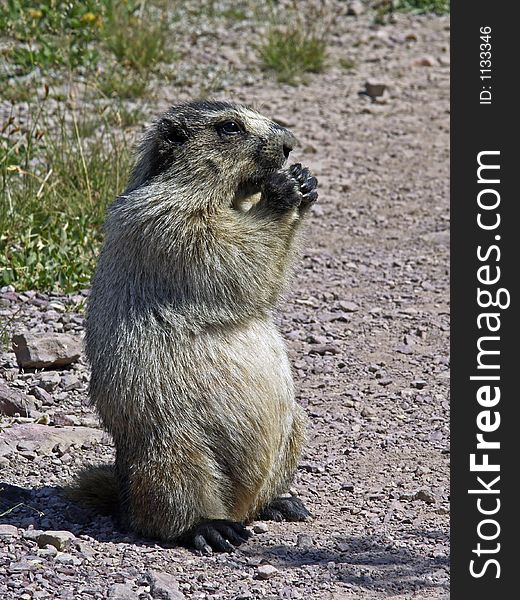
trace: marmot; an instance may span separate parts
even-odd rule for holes
[[[88,301],[86,324],[86,353],[92,369],[89,394],[107,431],[112,435],[116,451],[115,468],[89,469],[80,476],[75,495],[91,501],[117,502],[124,524],[138,534],[167,541],[179,540],[203,552],[232,550],[251,534],[244,524],[255,518],[305,520],[309,513],[297,497],[279,497],[287,491],[295,471],[304,437],[305,421],[303,410],[295,403],[291,372],[284,343],[271,316],[283,288],[295,243],[295,235],[310,205],[317,199],[317,179],[298,163],[282,171],[296,140],[291,132],[250,108],[228,102],[196,101],[173,106],[146,131],[127,189],[107,210],[105,237]],[[247,210],[239,208],[240,202],[260,192],[260,199]],[[119,498],[108,499],[110,487]]]

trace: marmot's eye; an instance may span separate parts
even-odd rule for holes
[[[227,121],[217,125],[217,130],[218,128],[219,133],[227,135],[235,135],[241,133],[242,129],[238,123],[234,121]]]

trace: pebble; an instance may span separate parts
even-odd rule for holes
[[[25,532],[24,537],[36,541],[39,547],[43,548],[48,545],[54,546],[58,551],[62,551],[69,547],[72,541],[76,539],[76,537],[72,532],[61,530],[52,531],[54,530],[44,531],[33,530],[29,532]]]
[[[12,343],[16,358],[20,367],[34,369],[38,368],[61,367],[69,365],[77,361],[81,355],[82,349],[80,338],[67,334],[43,333],[34,334],[30,333],[23,333],[12,336]]]
[[[338,306],[344,311],[348,313],[355,312],[359,310],[359,306],[355,303],[350,301],[340,301],[339,303],[338,301]]]
[[[306,534],[298,534],[297,539],[296,546],[300,548],[305,548],[310,547],[314,545],[314,541],[312,537],[310,535]]]
[[[18,537],[18,528],[12,525],[6,524],[0,524],[0,539],[5,538]]]
[[[48,392],[53,392],[58,386],[60,384],[61,378],[59,374],[55,372],[42,372],[37,379],[37,383],[38,387]]]
[[[352,16],[358,16],[364,13],[365,11],[365,7],[363,3],[359,0],[353,0],[347,4],[347,15]]]
[[[162,600],[182,600],[186,597],[180,591],[176,577],[166,572],[150,571],[147,575],[147,581],[149,582],[152,598]]]
[[[278,574],[279,570],[272,565],[268,564],[264,564],[257,567],[257,575],[259,579],[267,580],[273,577]]]
[[[413,498],[415,500],[420,500],[426,503],[431,504],[436,503],[437,500],[435,496],[432,491],[426,488],[425,488],[418,490],[415,494]]]
[[[0,414],[8,416],[13,416],[17,414],[23,416],[31,416],[36,409],[36,407],[33,399],[18,390],[6,385],[3,381],[0,380]]]
[[[418,58],[414,61],[414,65],[418,66],[422,66],[431,67],[438,65],[438,62],[435,57],[434,57],[430,55],[425,55]]]
[[[387,89],[387,84],[383,81],[372,79],[368,79],[365,84],[365,93],[372,98],[381,97]]]
[[[259,522],[254,525],[253,528],[254,533],[260,534],[267,533],[269,530],[267,523]]]

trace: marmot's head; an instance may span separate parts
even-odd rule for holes
[[[290,131],[245,106],[219,101],[194,101],[172,107],[153,124],[147,132],[139,148],[138,158],[130,180],[128,191],[156,181],[171,181],[184,186],[202,181],[207,188],[233,194],[239,199],[258,192],[266,175],[282,167],[297,140]]]

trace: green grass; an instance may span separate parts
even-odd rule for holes
[[[326,40],[312,32],[306,31],[295,25],[294,28],[288,30],[276,27],[270,30],[264,43],[256,48],[264,67],[274,72],[279,82],[294,84],[306,73],[318,73],[324,70],[326,57]]]
[[[103,14],[108,3],[97,0],[88,0],[84,2],[71,2],[63,0],[45,0],[37,2],[29,0],[8,0],[0,5],[0,32],[14,38],[18,43],[13,45],[7,55],[7,59],[29,72],[36,66],[42,67],[61,66],[73,69],[81,65],[97,64],[98,54],[91,42],[100,38],[103,21]]]
[[[120,64],[131,68],[143,76],[154,69],[167,58],[171,61],[177,58],[176,54],[169,49],[169,30],[166,22],[163,17],[157,21],[140,18],[137,14],[130,11],[113,10],[109,15],[104,34],[105,43]]]
[[[351,59],[345,58],[340,58],[339,60],[339,64],[342,68],[346,70],[350,70],[354,68],[355,67],[355,63]]]
[[[73,292],[88,286],[101,240],[101,226],[107,204],[123,191],[131,160],[130,153],[124,138],[115,136],[106,116],[99,116],[95,134],[85,141],[79,132],[85,127],[82,116],[72,113],[72,127],[67,126],[64,113],[57,122],[48,122],[44,116],[44,102],[28,124],[23,124],[12,115],[0,134],[0,285],[12,284],[18,289],[34,289],[63,292]],[[92,129],[92,115],[89,115],[88,128]]]
[[[154,71],[159,63],[166,58],[171,61],[176,57],[171,50],[169,30],[164,11],[148,10],[146,3],[129,0],[87,0],[83,2],[71,2],[67,0],[8,0],[0,5],[0,33],[14,38],[15,42],[5,53],[6,60],[26,72],[30,72],[36,67],[47,70],[51,68],[82,69],[94,71],[100,63],[114,59],[125,66],[147,74]]]
[[[160,0],[87,0],[80,2],[65,0],[8,0],[0,4],[0,35],[9,42],[0,51],[0,96],[13,104],[11,117],[0,125],[0,285],[12,284],[19,290],[30,289],[71,293],[88,286],[102,238],[101,228],[107,204],[123,191],[130,167],[131,155],[123,132],[144,119],[141,107],[125,100],[146,95],[153,84],[152,76],[160,72],[162,61],[176,61],[169,28],[172,21],[171,2]],[[21,102],[26,103],[19,114],[17,107]]]
[[[450,4],[449,0],[389,0],[389,1],[382,3],[378,10],[378,16],[382,17],[386,14],[393,12],[409,12],[417,14],[434,13],[440,15],[445,14],[449,14],[450,10]]]
[[[99,76],[96,86],[103,95],[107,97],[113,97],[121,99],[125,99],[136,98],[146,96],[149,88],[149,76],[145,74],[141,75],[140,73],[130,72],[123,70],[116,70],[112,71],[108,71]]]

